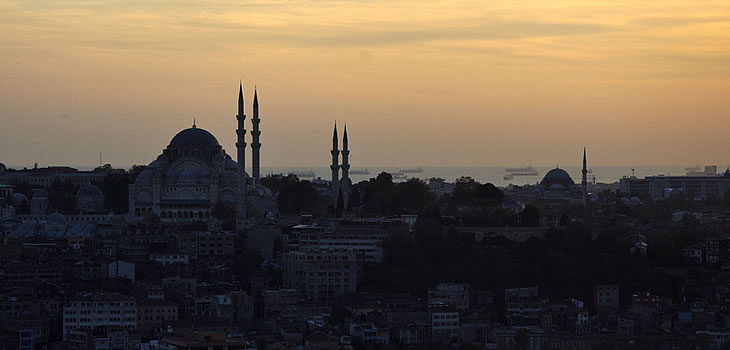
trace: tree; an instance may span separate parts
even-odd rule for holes
[[[486,204],[496,205],[501,204],[504,197],[504,193],[491,183],[488,183],[483,185],[478,185],[475,189],[475,196],[479,199]]]
[[[129,174],[132,181],[133,182],[141,172],[147,168],[147,166],[145,165],[133,165],[128,171]]]
[[[301,181],[295,178],[282,183],[280,189],[277,203],[280,211],[286,213],[298,214],[304,212],[312,212],[317,207],[320,200],[319,195],[313,185],[308,181]]]
[[[49,203],[59,212],[63,214],[74,214],[78,213],[76,199],[75,195],[78,189],[71,181],[62,182],[59,178],[56,178],[49,189]]]
[[[131,174],[118,175],[116,174],[109,174],[105,178],[101,187],[105,197],[105,208],[118,214],[122,214],[128,212],[129,205],[128,198],[129,200],[128,192],[129,184],[133,183],[134,179],[131,178]]]
[[[222,202],[217,202],[214,206],[211,211],[211,215],[212,217],[223,221],[222,228],[225,230],[231,230],[235,229],[236,219],[235,209],[232,204],[226,204]]]
[[[415,178],[396,185],[393,197],[393,202],[392,206],[394,214],[419,213],[423,212],[431,203],[434,199],[433,195],[430,191],[426,183],[420,180]]]
[[[535,227],[540,226],[540,216],[539,209],[532,205],[527,205],[519,215],[522,226],[527,227]]]

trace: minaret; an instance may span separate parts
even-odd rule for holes
[[[236,117],[238,123],[236,132],[237,134],[237,140],[236,144],[237,150],[237,181],[236,204],[236,214],[237,228],[243,227],[246,216],[246,203],[245,203],[247,188],[245,170],[245,146],[246,148],[245,137],[246,131],[244,128],[244,122],[246,117],[244,113],[244,100],[242,88],[242,83],[239,84],[238,109],[238,113]]]
[[[251,131],[252,139],[252,176],[254,185],[258,185],[260,178],[260,149],[261,145],[259,139],[261,133],[259,129],[259,125],[260,121],[259,116],[259,107],[257,95],[257,89],[255,88],[253,104],[253,117],[251,120],[253,126],[253,130]]]
[[[338,187],[339,181],[339,165],[338,158],[340,152],[338,148],[338,137],[337,133],[336,122],[334,126],[333,139],[333,144],[331,152],[332,158],[332,163],[330,167],[332,171],[332,198],[336,206],[337,201],[339,186]]]
[[[350,164],[349,163],[349,152],[350,154],[348,143],[347,126],[345,123],[343,138],[343,148],[341,152],[342,156],[342,162],[341,166],[342,172],[342,177],[340,183],[342,189],[344,208],[347,208],[349,197],[350,182],[349,175]]]
[[[582,176],[582,200],[584,205],[587,204],[587,167],[586,152],[586,148],[584,147],[583,161]]]

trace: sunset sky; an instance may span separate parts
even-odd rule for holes
[[[587,145],[592,165],[682,165],[730,163],[730,1],[584,1],[403,1],[381,0],[343,1],[131,1],[0,1],[0,162],[10,165],[95,165],[100,151],[106,161],[118,166],[150,163],[177,133],[193,123],[214,133],[228,153],[235,155],[236,100],[239,79],[244,83],[249,119],[254,84],[258,87],[261,106],[262,166],[327,166],[333,122],[348,123],[353,168],[370,165],[475,166],[579,164],[583,146]]]

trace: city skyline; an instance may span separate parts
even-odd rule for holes
[[[105,162],[117,165],[146,164],[179,130],[189,127],[195,117],[198,125],[214,134],[230,155],[235,151],[235,92],[239,78],[244,82],[247,115],[251,114],[253,88],[257,85],[261,101],[262,167],[328,165],[328,135],[335,120],[350,127],[352,166],[474,166],[579,164],[581,147],[588,146],[592,166],[725,164],[723,131],[730,127],[728,54],[730,6],[719,1],[701,5],[677,0],[652,6],[632,1],[585,4],[568,0],[548,5],[538,3],[480,2],[418,3],[412,2],[284,3],[259,1],[236,6],[220,2],[170,4],[73,2],[63,4],[40,2],[0,2],[0,97],[4,127],[0,134],[6,145],[0,157],[7,165],[95,165],[101,151]]]

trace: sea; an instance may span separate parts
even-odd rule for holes
[[[518,185],[535,184],[540,182],[545,174],[556,167],[533,166],[538,174],[534,176],[515,176],[510,180],[505,180],[506,168],[515,168],[520,166],[450,167],[435,167],[421,166],[422,172],[411,172],[403,173],[407,178],[394,181],[402,181],[412,178],[417,178],[427,181],[432,178],[442,178],[450,183],[463,176],[468,176],[481,183],[491,183],[499,187],[504,187],[511,184]],[[640,177],[660,175],[686,175],[685,166],[596,166],[589,169],[588,178],[591,183],[594,177],[596,183],[616,183],[623,177],[634,176]],[[420,167],[392,167],[382,166],[356,167],[352,166],[350,170],[350,178],[354,184],[375,177],[382,172],[387,172],[391,174],[398,173],[402,170],[415,169]],[[262,175],[269,174],[286,174],[294,172],[313,172],[316,178],[331,179],[331,170],[327,167],[283,167],[262,167]],[[571,176],[576,183],[580,183],[582,167],[560,167]],[[352,170],[362,170],[366,168],[370,174],[352,174]]]
[[[427,181],[432,178],[439,178],[452,182],[461,177],[468,176],[481,183],[491,183],[499,187],[504,187],[511,184],[518,185],[534,184],[539,183],[547,172],[556,167],[540,166],[533,166],[538,173],[534,176],[515,176],[510,180],[504,180],[507,168],[519,168],[525,166],[455,166],[451,167],[441,166],[402,167],[382,166],[372,166],[362,167],[352,166],[350,170],[350,179],[355,183],[375,178],[380,172],[386,172],[391,174],[400,173],[404,170],[421,168],[423,172],[404,172],[405,178],[393,180],[397,182],[415,178]],[[588,177],[590,182],[595,178],[595,183],[605,183],[609,184],[617,182],[623,177],[634,176],[641,178],[646,176],[669,175],[681,176],[686,174],[685,166],[672,165],[668,166],[601,166],[589,167]],[[331,179],[331,171],[329,166],[276,166],[270,167],[262,166],[261,171],[262,176],[273,174],[306,173],[311,171],[315,177],[300,177],[309,180],[319,178],[326,180]],[[560,168],[567,171],[576,183],[581,182],[581,166],[569,166]],[[92,170],[94,166],[75,166],[80,170]],[[352,174],[353,171],[367,169],[368,174]],[[718,172],[724,171],[718,165]],[[13,167],[20,170],[24,167]]]

